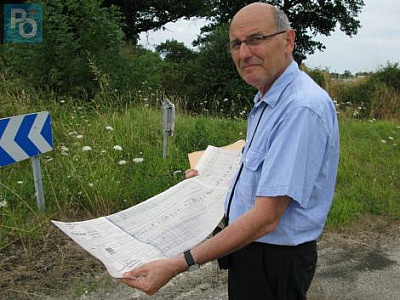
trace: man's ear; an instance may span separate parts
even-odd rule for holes
[[[294,29],[289,29],[286,34],[286,46],[285,50],[286,54],[292,54],[294,49],[295,43],[296,33]]]

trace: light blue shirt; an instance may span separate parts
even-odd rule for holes
[[[282,75],[276,80],[264,97],[259,92],[255,98],[255,104],[248,118],[247,136],[242,159],[244,165],[236,186],[231,206],[229,217],[230,223],[251,209],[257,196],[270,197],[288,195],[292,200],[282,217],[276,229],[258,240],[260,242],[279,245],[296,245],[317,239],[321,235],[333,198],[339,158],[339,137],[337,116],[334,104],[328,94],[322,89],[306,74],[299,69],[296,63],[292,62]],[[261,116],[260,122],[252,142],[249,147],[256,125]],[[233,184],[234,180],[226,198],[226,208]],[[268,103],[267,107],[261,117],[262,110]]]

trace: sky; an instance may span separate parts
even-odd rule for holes
[[[322,42],[327,48],[322,52],[316,51],[316,53],[308,57],[304,62],[307,67],[325,69],[331,72],[342,73],[349,70],[352,74],[359,72],[374,72],[387,65],[388,62],[395,63],[400,62],[400,4],[399,0],[364,0],[365,5],[358,18],[362,26],[358,31],[357,35],[350,38],[338,29],[328,37],[318,35],[315,39]],[[191,42],[195,40],[200,33],[200,28],[206,24],[206,20],[194,18],[190,20],[181,20],[175,23],[170,23],[166,25],[166,29],[140,35],[140,44],[151,49],[156,45],[172,39],[182,42],[188,47],[192,47]]]

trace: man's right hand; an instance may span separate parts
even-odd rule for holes
[[[189,169],[185,171],[185,179],[188,179],[199,175],[198,170],[196,169]]]

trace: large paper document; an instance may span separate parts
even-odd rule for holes
[[[240,164],[241,154],[240,150],[224,149],[209,146],[202,155],[196,167],[199,172],[198,176],[185,180],[163,192],[141,203],[123,211],[107,216],[80,222],[66,222],[52,221],[55,225],[82,247],[102,262],[112,277],[121,278],[122,274],[149,261],[173,256],[183,252],[195,246],[209,236],[223,217],[225,196],[231,181]]]

